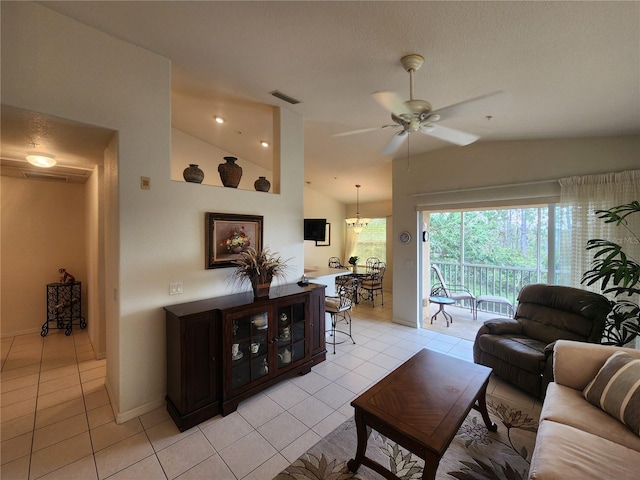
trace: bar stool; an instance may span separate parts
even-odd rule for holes
[[[334,355],[336,345],[346,342],[350,338],[354,345],[356,343],[352,336],[352,331],[351,327],[352,321],[350,311],[353,304],[354,295],[356,294],[358,285],[358,279],[352,278],[338,287],[338,297],[331,296],[325,297],[325,311],[331,315],[331,328],[327,331],[328,335],[326,343],[333,346],[333,351]],[[336,328],[338,322],[345,322],[348,326],[348,332],[344,330],[340,330]],[[336,334],[340,334],[347,337],[342,340],[337,341]]]

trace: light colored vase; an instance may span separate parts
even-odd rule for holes
[[[222,158],[227,162],[219,164],[218,169],[220,176],[222,182],[225,187],[233,188],[237,188],[240,182],[242,175],[242,167],[236,164],[237,158],[230,156],[226,156]]]

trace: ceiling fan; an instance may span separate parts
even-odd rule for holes
[[[391,113],[393,124],[342,133],[334,136],[343,136],[392,127],[403,128],[395,134],[384,149],[382,153],[386,155],[395,152],[411,133],[418,132],[458,145],[467,145],[479,139],[478,135],[443,126],[436,122],[459,116],[475,113],[481,113],[505,107],[512,97],[501,91],[494,92],[460,102],[434,111],[430,103],[413,97],[413,74],[424,64],[424,58],[416,53],[402,57],[401,61],[403,68],[410,74],[410,99],[406,102],[395,92],[377,92],[373,94],[375,100]]]

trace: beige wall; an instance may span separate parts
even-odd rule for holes
[[[87,329],[92,346],[97,359],[103,359],[106,355],[104,279],[104,227],[102,191],[103,193],[103,175],[104,167],[96,166],[84,189],[85,203],[85,238],[87,265],[86,302],[87,300],[88,320]]]
[[[280,125],[274,129],[281,160],[280,194],[276,195],[175,181],[171,180],[170,62],[150,52],[115,39],[51,11],[39,4],[15,2],[2,5],[2,101],[10,105],[117,130],[117,140],[106,152],[103,184],[105,257],[104,282],[106,329],[107,387],[118,421],[124,421],[163,405],[166,388],[165,332],[163,306],[232,293],[228,269],[204,270],[204,217],[205,211],[264,215],[264,244],[291,260],[288,281],[298,279],[303,273],[304,255],[301,225],[303,214],[303,135],[302,118],[286,110],[276,112]],[[169,296],[170,282],[183,282],[184,295]],[[140,190],[140,176],[151,177],[151,190]]]
[[[531,184],[521,185],[520,190],[536,190],[547,181],[554,181],[562,177],[637,169],[640,164],[640,136],[563,139],[495,142],[480,142],[464,147],[450,147],[411,158],[411,172],[406,170],[406,159],[395,160],[393,164],[394,272],[393,278],[394,300],[394,320],[399,323],[415,326],[421,317],[421,275],[419,251],[423,248],[418,240],[407,245],[401,244],[397,239],[397,234],[404,230],[412,232],[414,238],[418,239],[422,228],[416,209],[428,208],[429,196],[413,196],[418,193],[456,191],[448,200],[465,197],[467,202],[474,195],[466,195],[465,191],[476,189],[477,197],[485,200],[492,187],[511,184]]]
[[[86,256],[84,186],[37,180],[31,180],[2,176],[0,180],[1,192],[1,272],[2,318],[1,331],[3,336],[39,332],[47,317],[46,284],[59,282],[58,268],[64,268],[82,283],[83,303],[82,307],[83,315],[87,317],[88,308]]]
[[[304,214],[305,218],[326,218],[327,222],[331,223],[331,240],[329,246],[316,246],[315,241],[304,241],[304,262],[307,267],[321,266],[327,267],[329,258],[334,256],[346,261],[343,257],[345,226],[345,206],[341,203],[320,193],[308,187],[304,187]],[[303,223],[300,223],[300,229],[303,230]]]

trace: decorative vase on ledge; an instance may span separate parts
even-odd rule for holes
[[[256,191],[269,192],[271,184],[266,178],[265,176],[259,176],[259,177],[254,183],[254,187]]]
[[[226,156],[222,158],[227,162],[219,164],[218,169],[220,176],[222,182],[225,187],[233,188],[237,188],[240,182],[242,175],[242,167],[236,164],[237,158],[230,156]]]
[[[183,177],[186,182],[195,183],[202,183],[204,176],[204,172],[199,168],[197,164],[190,164],[183,172]]]

